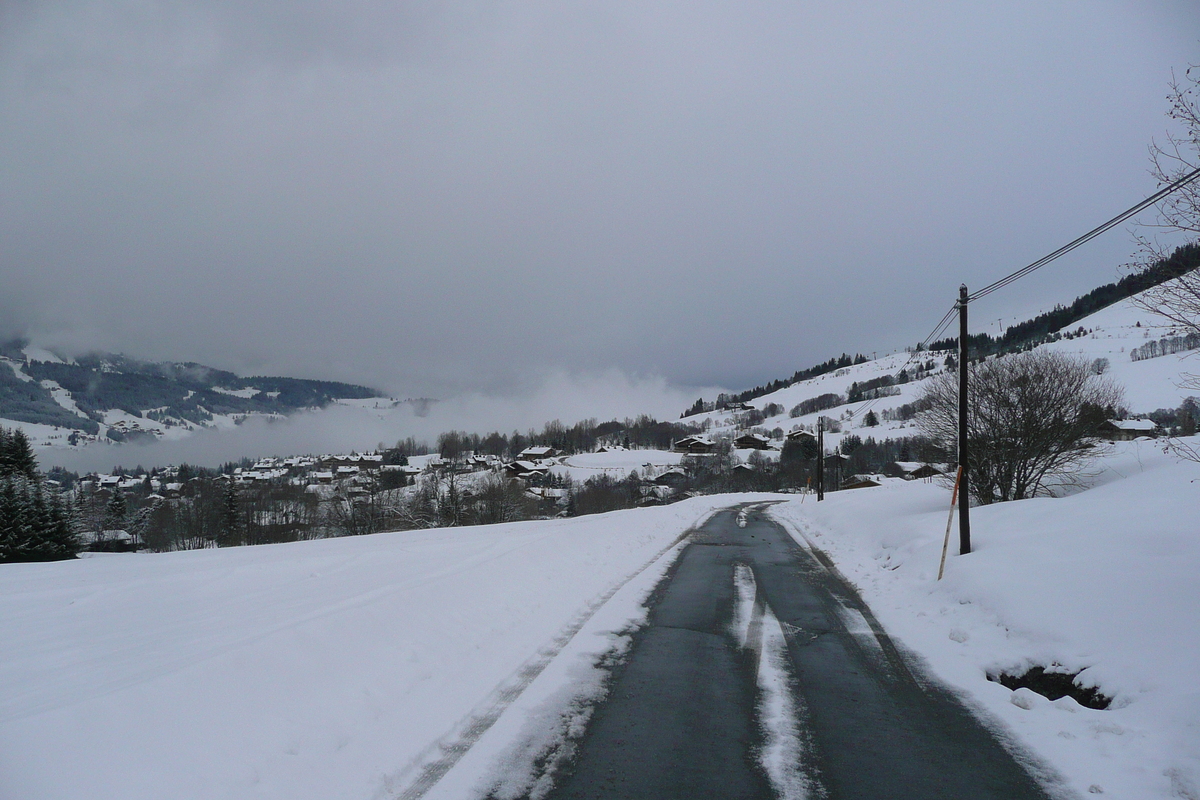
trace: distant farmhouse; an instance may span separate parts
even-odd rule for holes
[[[1156,423],[1148,419],[1137,419],[1133,420],[1107,420],[1098,427],[1100,436],[1110,441],[1130,441],[1142,437],[1156,438],[1159,434],[1159,429]]]
[[[746,449],[765,450],[770,448],[771,442],[769,438],[760,434],[750,433],[738,437],[735,441],[735,447],[739,449]]]
[[[715,441],[705,436],[687,436],[673,442],[673,448],[674,452],[693,454],[706,454],[714,452],[716,445]]]

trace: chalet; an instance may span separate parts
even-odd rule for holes
[[[526,490],[526,496],[535,499],[553,502],[561,505],[565,505],[569,498],[569,490],[564,488],[546,487],[531,487]]]
[[[666,470],[653,479],[654,483],[661,486],[666,486],[677,487],[685,483],[688,478],[687,474],[684,470],[677,468],[671,468]]]
[[[725,404],[724,410],[729,411],[744,411],[753,410],[752,406],[745,402],[736,401]]]
[[[815,443],[817,439],[816,435],[808,431],[802,429],[798,429],[788,433],[786,436],[786,440],[803,444],[806,441],[810,441]]]
[[[898,477],[907,480],[926,479],[935,477],[945,473],[945,469],[935,465],[919,462],[896,461],[888,464],[883,468],[883,474],[889,477]]]
[[[1143,437],[1157,438],[1159,432],[1158,427],[1151,419],[1137,419],[1135,420],[1107,420],[1098,427],[1098,432],[1101,437],[1110,441],[1128,441]]]
[[[548,471],[546,466],[529,461],[518,460],[504,466],[506,473],[511,477],[518,477],[545,476]]]
[[[532,446],[526,448],[518,454],[517,461],[538,461],[552,458],[560,454],[554,448],[547,446]]]
[[[717,444],[711,439],[704,436],[687,436],[673,442],[673,451],[678,452],[692,454],[706,454],[714,452]]]
[[[844,490],[875,487],[882,485],[876,476],[868,475],[853,475],[848,478],[842,483],[840,488]]]
[[[734,443],[736,448],[741,449],[749,449],[764,450],[769,449],[771,443],[769,438],[760,434],[752,433],[748,433],[737,438]]]
[[[343,467],[354,467],[364,470],[376,470],[382,465],[383,457],[378,454],[351,454],[347,455],[341,455],[323,456],[320,460],[320,465],[325,469],[333,470]]]
[[[645,505],[654,505],[668,499],[676,494],[677,490],[671,487],[651,484],[639,487],[639,491],[641,496],[640,504]]]
[[[127,552],[136,549],[136,543],[132,535],[124,530],[104,530],[102,531],[86,531],[79,534],[78,539],[86,550],[94,552]]]

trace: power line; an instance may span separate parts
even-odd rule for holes
[[[1152,195],[1080,237],[1036,261],[967,296],[966,302],[977,300],[1026,276],[1086,243],[1151,206],[1200,177],[1200,167],[1175,180]],[[922,340],[893,376],[897,376],[908,367],[927,346],[936,340],[951,324],[961,305],[956,302],[946,313],[926,339]],[[882,398],[878,396],[870,399],[853,414],[864,414]]]
[[[958,311],[957,303],[950,308],[928,336],[918,344],[914,350],[910,353],[909,358],[891,375],[895,378],[917,359],[921,353],[926,352],[926,348],[940,336],[953,321]],[[863,415],[883,397],[877,395],[869,400],[856,411],[851,413],[857,415]]]
[[[1200,167],[1174,181],[1154,194],[1075,240],[1030,264],[969,295],[967,301],[973,301],[1012,283],[1044,266],[1153,205],[1200,176]]]

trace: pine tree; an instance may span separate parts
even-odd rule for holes
[[[222,513],[222,529],[220,541],[220,546],[234,546],[244,543],[240,498],[237,487],[233,480],[229,480],[224,493]]]
[[[56,494],[52,494],[51,499],[50,513],[52,524],[51,528],[47,531],[47,542],[51,558],[55,560],[74,558],[79,548],[79,542],[76,532],[76,527],[70,507]]]
[[[21,545],[24,538],[23,529],[29,512],[24,503],[24,493],[18,491],[19,480],[9,476],[0,477],[0,562],[9,562],[22,560],[20,557]]]
[[[32,447],[26,434],[20,429],[7,429],[0,427],[0,476],[21,476],[27,479],[34,480],[38,477],[36,460]]]
[[[36,480],[38,475],[36,458],[28,438],[24,431],[19,428],[12,432],[10,442],[10,462],[14,473],[25,477],[31,480]]]
[[[126,526],[127,504],[124,496],[120,488],[115,488],[105,509],[102,527],[103,531],[111,531],[124,530]]]
[[[48,491],[39,481],[27,479],[19,475],[10,475],[0,478],[0,562],[46,561],[73,558],[78,550],[79,545],[59,498]]]

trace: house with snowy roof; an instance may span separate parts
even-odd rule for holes
[[[1098,431],[1100,436],[1110,441],[1128,441],[1143,437],[1156,438],[1159,434],[1159,429],[1156,423],[1148,419],[1136,419],[1134,420],[1107,420],[1098,426]]]
[[[560,454],[554,448],[547,446],[531,446],[526,448],[518,454],[517,461],[537,461],[552,458]]]
[[[756,433],[747,433],[737,438],[734,443],[736,448],[741,449],[749,449],[764,450],[769,449],[771,442],[769,437]]]
[[[715,450],[716,444],[713,440],[705,436],[694,435],[692,436],[686,436],[674,442],[672,449],[676,452],[692,454],[706,454],[711,453]]]

